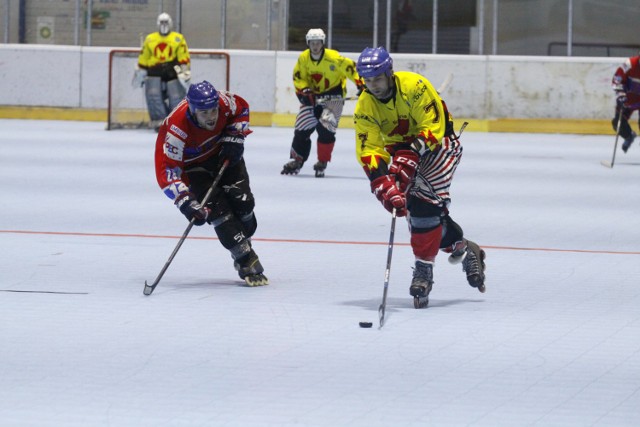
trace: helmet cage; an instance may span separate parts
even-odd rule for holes
[[[167,13],[162,13],[157,17],[157,22],[158,30],[161,35],[165,36],[171,32],[173,27],[172,17]]]

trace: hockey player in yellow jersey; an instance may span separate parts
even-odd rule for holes
[[[347,79],[351,80],[361,92],[362,83],[355,68],[355,62],[343,56],[335,50],[325,48],[325,32],[321,29],[310,29],[306,35],[307,49],[301,53],[293,70],[293,82],[300,105],[299,111],[296,117],[294,135],[290,151],[290,160],[284,166],[280,174],[289,175],[297,175],[309,156],[312,142],[310,138],[313,132],[317,131],[317,154],[318,160],[314,167],[316,177],[323,177],[327,166],[330,161],[335,142],[335,135],[344,105],[344,97],[347,91]]]
[[[454,221],[449,213],[450,199],[449,188],[462,154],[462,146],[444,102],[429,81],[420,74],[403,71],[394,72],[392,59],[383,47],[365,49],[358,58],[357,69],[366,86],[357,103],[354,114],[357,159],[370,180],[372,191],[385,208],[394,214],[407,217],[410,230],[410,242],[415,258],[415,265],[410,291],[416,308],[426,307],[433,284],[433,269],[438,249],[447,252],[451,263],[462,263],[469,285],[485,293],[484,251],[475,243],[465,238],[461,226]]]
[[[185,96],[190,83],[190,57],[186,40],[182,34],[172,31],[173,24],[170,15],[166,13],[161,13],[157,20],[158,31],[150,34],[146,37],[140,53],[132,84],[135,88],[145,86],[145,96],[152,127],[157,130],[161,122]]]

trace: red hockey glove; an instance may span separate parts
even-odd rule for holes
[[[417,169],[419,160],[419,155],[411,150],[401,150],[396,152],[393,158],[393,162],[389,169],[390,175],[394,176],[400,191],[405,192],[413,178]]]
[[[199,226],[203,225],[206,222],[211,211],[209,208],[203,207],[200,204],[193,193],[186,192],[177,197],[175,203],[176,205],[189,221],[194,220],[194,225]]]
[[[307,106],[313,106],[315,103],[315,96],[313,92],[310,88],[306,88],[296,92],[296,94],[301,104]]]
[[[396,215],[400,217],[406,216],[407,212],[406,207],[406,198],[403,192],[400,191],[396,185],[393,178],[389,175],[384,175],[373,180],[371,183],[372,192],[390,213],[395,207],[396,211]]]

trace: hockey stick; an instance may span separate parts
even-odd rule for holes
[[[149,296],[153,292],[166,271],[194,225],[195,218],[192,218],[190,222],[169,258],[155,280],[152,285],[148,285],[146,280],[143,294]],[[223,162],[223,163],[216,177],[201,203],[204,207],[209,201],[212,195],[229,163],[228,159]]]
[[[382,302],[379,307],[378,311],[379,317],[379,330],[383,327],[385,319],[385,315],[387,294],[390,275],[390,271],[392,256],[394,240],[395,229],[396,219],[396,210],[395,207],[392,211],[392,220],[391,224],[389,241],[388,250],[387,263],[385,273],[384,288]]]
[[[619,113],[619,117],[616,129],[616,135],[614,145],[613,153],[611,162],[610,162],[603,160],[601,162],[602,165],[609,168],[613,168],[614,165],[618,142],[621,123],[622,115],[622,109]]]
[[[442,94],[449,86],[451,83],[453,79],[453,73],[449,73],[445,79],[437,89],[438,94]]]

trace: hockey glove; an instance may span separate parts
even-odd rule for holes
[[[191,74],[189,66],[190,65],[184,64],[180,65],[175,65],[174,70],[176,71],[177,77],[179,81],[184,88],[188,90],[189,86],[190,86]]]
[[[147,76],[147,71],[146,69],[136,68],[135,71],[134,76],[132,80],[132,86],[135,88],[142,87],[144,84],[145,80]]]
[[[365,84],[361,81],[359,79],[356,83],[357,91],[356,96],[359,97],[366,88]]]
[[[372,191],[385,208],[390,212],[395,208],[396,210],[396,215],[400,217],[406,216],[407,212],[406,207],[406,198],[404,193],[400,191],[393,179],[390,175],[385,175],[372,180],[371,185]]]
[[[627,100],[628,100],[625,92],[617,92],[617,101],[616,99],[617,105],[621,108],[625,108],[626,106]]]
[[[244,137],[241,135],[226,135],[221,138],[220,143],[222,144],[221,157],[229,160],[229,167],[233,167],[239,162],[243,155],[244,149]]]
[[[307,106],[313,106],[315,103],[315,96],[310,88],[306,88],[296,92],[296,94],[301,104]]]
[[[405,192],[408,186],[411,182],[418,166],[419,158],[418,154],[410,150],[401,150],[396,152],[393,158],[393,162],[389,169],[389,174],[393,176],[397,182],[397,185],[400,191]]]
[[[188,192],[182,194],[176,198],[175,204],[179,208],[181,212],[189,221],[193,220],[195,226],[202,226],[207,220],[211,212],[210,209],[202,206],[193,193]]]

